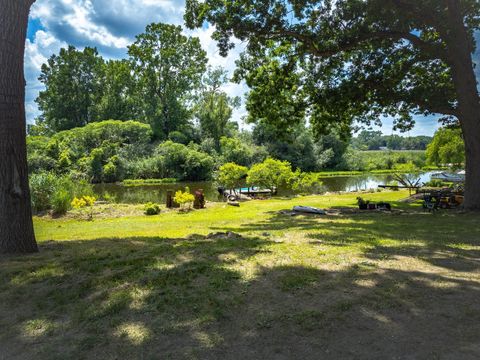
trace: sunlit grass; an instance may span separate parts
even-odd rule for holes
[[[374,338],[385,345],[379,349],[391,347],[391,332],[402,338],[419,337],[425,346],[461,349],[460,343],[476,342],[480,326],[480,263],[480,219],[478,215],[450,212],[424,213],[419,206],[397,202],[406,196],[405,191],[361,194],[372,201],[390,201],[398,211],[391,214],[368,212],[320,216],[291,216],[278,213],[297,204],[328,208],[356,207],[356,194],[271,199],[242,203],[239,208],[213,202],[206,209],[181,214],[175,211],[164,211],[158,216],[130,215],[128,211],[118,218],[98,218],[94,220],[34,218],[40,254],[0,257],[0,355],[8,359],[121,358],[129,359],[248,358],[245,354],[266,352],[271,355],[291,349],[301,358],[306,344],[320,343],[325,348],[336,347],[342,353],[341,336],[345,331],[358,343]],[[239,233],[241,237],[207,238],[201,235],[228,231]],[[435,341],[438,327],[448,336],[441,344]]]

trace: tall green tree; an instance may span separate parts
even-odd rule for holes
[[[0,253],[25,253],[38,251],[33,228],[27,165],[26,148],[25,89],[24,70],[24,54],[29,10],[34,1],[30,0],[0,0],[0,144]]]
[[[147,25],[145,33],[138,35],[134,44],[130,46],[128,50],[134,73],[136,85],[135,93],[137,105],[140,110],[140,119],[151,124],[155,136],[160,139],[168,138],[169,133],[182,128],[191,117],[189,106],[193,92],[199,86],[202,76],[206,69],[207,60],[205,51],[201,47],[199,39],[195,37],[188,37],[182,34],[182,27],[160,23]]]
[[[45,90],[41,91],[36,101],[42,114],[37,121],[41,127],[51,132],[57,132],[83,126],[89,123],[100,120],[97,113],[97,105],[100,101],[102,93],[102,84],[104,61],[95,48],[87,47],[81,51],[72,46],[61,49],[58,55],[54,54],[49,58],[47,63],[42,65],[41,72],[39,79],[45,86]]]
[[[130,62],[126,60],[111,60],[106,62],[103,68],[102,75],[101,97],[96,107],[97,116],[99,120],[115,119],[116,120],[132,120],[136,118],[135,103],[133,97],[135,85]]]
[[[298,168],[304,171],[314,171],[320,168],[317,163],[317,149],[311,129],[307,128],[303,122],[298,124],[288,132],[280,131],[272,124],[261,121],[256,124],[253,130],[253,138],[256,144],[265,146],[270,156],[276,159],[289,161],[294,168]]]
[[[427,160],[430,164],[437,165],[441,165],[452,164],[454,168],[459,168],[465,161],[465,147],[460,129],[442,128],[436,132],[432,142],[428,145],[426,154],[427,156]]]
[[[200,27],[207,21],[215,26],[213,37],[218,41],[221,53],[226,54],[233,46],[232,37],[245,41],[247,48],[239,63],[238,78],[244,78],[252,90],[247,104],[256,116],[282,124],[286,110],[292,113],[290,119],[303,118],[302,113],[306,111],[317,130],[328,131],[333,125],[343,132],[350,128],[354,120],[366,123],[377,122],[381,115],[396,116],[398,128],[409,129],[414,125],[411,114],[442,114],[447,122],[459,122],[462,129],[466,151],[466,196],[464,207],[480,210],[480,166],[480,103],[472,58],[475,50],[474,32],[480,28],[480,1],[474,0],[234,0],[227,3],[214,0],[187,0],[185,19],[189,27]],[[274,106],[280,102],[284,107]]]
[[[202,90],[196,111],[196,116],[198,120],[203,137],[214,139],[216,151],[220,151],[220,139],[224,136],[231,136],[234,131],[238,129],[238,123],[231,121],[233,109],[240,105],[240,99],[237,97],[230,97],[220,88],[228,82],[227,72],[222,68],[209,68],[203,80],[202,86]]]

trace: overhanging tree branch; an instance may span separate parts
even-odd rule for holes
[[[407,41],[420,50],[431,54],[432,56],[442,60],[448,60],[448,52],[438,44],[426,42],[419,37],[412,33],[407,32],[393,31],[388,30],[366,33],[355,38],[347,39],[338,43],[335,48],[327,49],[321,49],[313,37],[309,35],[286,29],[282,29],[275,32],[270,32],[264,31],[263,33],[267,39],[277,39],[287,37],[293,38],[301,42],[306,45],[313,55],[324,58],[333,56],[343,52],[354,50],[363,44],[369,41],[386,40],[399,41],[403,40]]]

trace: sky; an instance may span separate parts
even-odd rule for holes
[[[37,0],[31,10],[26,44],[25,63],[25,75],[27,84],[26,99],[27,122],[31,124],[40,113],[34,101],[43,86],[38,80],[41,66],[52,55],[68,45],[73,45],[81,49],[87,46],[96,47],[104,58],[109,59],[125,58],[127,54],[127,46],[133,42],[136,35],[143,32],[147,24],[154,22],[162,22],[183,25],[184,0]],[[240,43],[226,58],[220,57],[215,41],[210,38],[214,28],[206,26],[192,31],[186,31],[187,35],[197,36],[208,55],[210,65],[223,67],[232,73],[235,67],[235,62],[243,48]],[[416,125],[409,135],[432,135],[439,126],[436,117],[421,117],[416,119]],[[245,84],[226,84],[224,89],[230,96],[240,96],[244,101],[244,95],[248,90]],[[242,118],[247,114],[243,105],[234,111],[233,118],[244,128]],[[392,119],[383,119],[382,131],[386,134],[392,134]],[[477,75],[480,80],[480,50],[473,59],[478,63]],[[480,43],[480,33],[478,37]]]

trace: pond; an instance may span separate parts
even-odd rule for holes
[[[171,190],[175,191],[189,187],[191,191],[202,189],[208,201],[222,201],[222,197],[218,193],[216,184],[212,181],[208,182],[189,182],[166,184],[131,186],[124,186],[120,184],[98,184],[94,185],[94,190],[98,198],[103,198],[107,194],[113,202],[120,203],[131,203],[131,204],[152,202],[159,203],[165,203],[167,190]],[[363,174],[365,175],[345,176],[339,176],[322,178],[323,186],[323,190],[327,192],[348,191],[357,191],[371,189],[376,189],[378,185],[387,184],[393,181],[393,176],[390,174]],[[430,180],[432,172],[428,172],[418,175],[422,182],[426,182]],[[279,190],[280,195],[290,195],[292,192]]]

